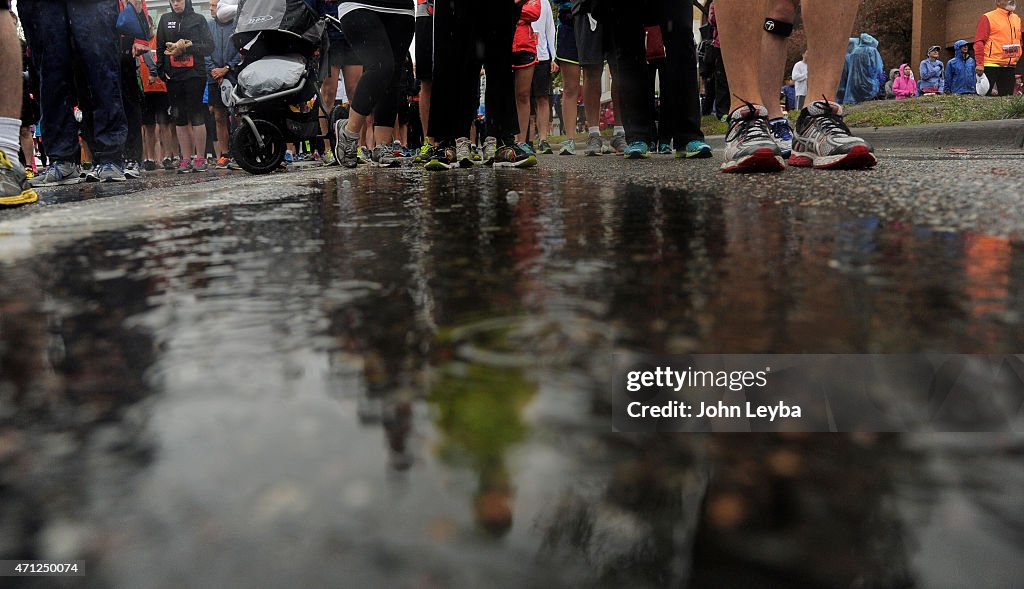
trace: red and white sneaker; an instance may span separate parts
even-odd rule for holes
[[[844,122],[842,106],[834,102],[823,100],[814,102],[803,109],[797,121],[794,134],[792,154],[789,159],[789,165],[800,167],[813,167],[817,169],[841,169],[846,170],[870,168],[878,163],[870,144],[858,137],[854,136]]]
[[[733,111],[728,117],[729,129],[725,139],[726,145],[724,153],[726,162],[720,166],[722,171],[728,173],[761,172],[775,172],[783,170],[785,166],[780,149],[770,131],[767,108],[749,102]]]

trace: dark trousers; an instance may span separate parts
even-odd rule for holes
[[[428,125],[431,135],[441,142],[451,142],[460,137],[466,137],[474,120],[479,102],[480,67],[484,67],[487,77],[485,101],[487,134],[509,145],[519,131],[518,117],[515,100],[515,80],[512,65],[512,43],[520,9],[511,2],[490,0],[469,2],[453,0],[436,0],[434,17],[434,53],[432,103]]]
[[[1015,67],[999,67],[987,66],[984,68],[986,77],[987,77],[992,87],[988,96],[1011,96],[1015,87]]]
[[[677,148],[681,148],[693,140],[704,140],[700,125],[700,105],[697,84],[697,64],[692,32],[692,9],[690,4],[671,0],[647,0],[642,2],[612,2],[602,5],[609,22],[616,25],[605,29],[610,38],[612,50],[617,67],[615,73],[619,78],[620,109],[628,142],[641,141],[649,144],[658,134],[654,124],[655,104],[646,61],[645,24],[652,21],[660,26],[667,53],[665,78],[660,87],[668,91],[674,103],[665,120]]]
[[[77,162],[79,158],[78,127],[73,115],[73,55],[77,53],[85,67],[85,77],[90,95],[103,98],[94,101],[93,117],[94,123],[94,156],[97,163],[122,162],[127,127],[122,97],[119,38],[114,28],[119,13],[117,0],[105,0],[94,2],[65,2],[53,0],[19,0],[19,14],[25,25],[27,40],[36,60],[40,75],[40,102],[42,117],[42,139],[52,160]]]
[[[654,96],[656,83],[660,83],[660,92],[655,112],[657,125],[655,150],[661,145],[670,143],[672,139],[672,131],[669,124],[672,116],[671,111],[675,108],[674,99],[671,95],[672,86],[666,82],[668,76],[666,58],[653,59],[648,63],[649,83],[649,93]]]
[[[122,101],[126,122],[126,139],[124,149],[124,159],[136,162],[141,162],[143,153],[142,136],[142,105],[144,96],[139,84],[133,59],[122,59],[121,68]]]
[[[731,100],[728,80],[720,47],[712,47],[710,50],[716,53],[715,65],[712,77],[714,86],[714,101],[713,110],[717,117],[720,118],[729,114]]]

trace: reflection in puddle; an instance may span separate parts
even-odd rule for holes
[[[181,586],[331,585],[343,576],[355,586],[815,586],[930,586],[966,575],[974,585],[1011,586],[1020,556],[1024,517],[1015,498],[1024,474],[1015,439],[904,436],[614,435],[610,430],[608,358],[613,351],[652,353],[889,353],[922,351],[1008,353],[1021,349],[1022,251],[1018,242],[851,216],[841,211],[631,186],[600,186],[558,173],[517,174],[494,171],[429,175],[405,169],[390,175],[360,173],[324,185],[323,195],[271,205],[225,208],[91,236],[54,252],[0,267],[0,558],[87,558],[93,565],[95,586]]]

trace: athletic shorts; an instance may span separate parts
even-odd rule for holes
[[[433,53],[433,16],[417,17],[415,20],[415,63],[416,79],[422,81],[432,81]]]
[[[559,20],[556,37],[556,60],[576,64],[580,63],[574,27],[573,25],[567,25]]]
[[[209,83],[207,95],[208,97],[208,107],[226,108],[221,97],[220,85],[217,83]]]
[[[345,39],[331,39],[328,54],[328,62],[330,68],[334,68],[357,65],[361,65],[357,56],[350,43]]]
[[[534,69],[532,85],[532,91],[531,95],[534,97],[545,97],[550,96],[552,85],[551,62],[549,59],[544,61],[538,61]]]
[[[526,51],[513,52],[512,59],[512,67],[515,69],[521,69],[533,66],[537,63],[537,53]]]
[[[608,56],[604,46],[602,25],[598,24],[595,30],[591,28],[590,18],[585,13],[576,16],[575,27],[575,36],[580,65],[601,65],[606,61]]]
[[[147,125],[162,124],[166,125],[169,119],[168,114],[169,103],[168,99],[167,92],[146,92],[142,106],[142,124]]]

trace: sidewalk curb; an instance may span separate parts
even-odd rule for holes
[[[867,127],[850,129],[857,135],[870,142],[875,148],[907,148],[928,149],[957,148],[1008,149],[1019,150],[1024,149],[1024,119],[1008,119],[1006,120],[935,124],[899,127]],[[724,135],[708,136],[708,142],[716,149],[724,149]]]

